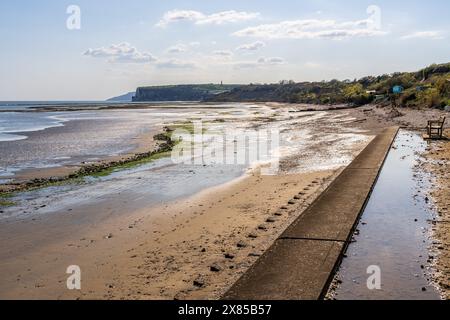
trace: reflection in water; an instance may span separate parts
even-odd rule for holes
[[[356,241],[350,244],[335,280],[339,284],[337,289],[332,290],[331,295],[338,299],[439,299],[439,294],[429,283],[428,279],[427,264],[429,257],[427,247],[429,245],[427,236],[429,225],[427,220],[433,217],[427,208],[424,192],[419,189],[425,186],[415,178],[413,169],[419,153],[425,150],[425,144],[418,134],[400,131],[398,136],[382,170],[378,181],[370,198],[354,237]],[[367,280],[370,275],[366,270],[371,266],[378,266],[381,270],[381,290],[368,290],[367,285]]]

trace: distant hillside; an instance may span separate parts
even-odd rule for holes
[[[135,92],[129,92],[129,93],[119,96],[108,99],[107,101],[120,102],[131,102],[133,97],[135,94]]]
[[[416,72],[410,72],[387,74],[379,76],[370,76],[359,79],[342,81],[336,80],[317,82],[306,82],[296,83],[292,81],[285,81],[275,84],[253,84],[237,87],[232,90],[206,99],[211,102],[258,102],[267,101],[297,103],[330,104],[348,103],[355,105],[362,105],[376,101],[389,101],[394,97],[397,104],[402,107],[427,107],[442,108],[450,104],[450,63],[444,64],[435,64]],[[401,86],[403,90],[400,94],[393,94],[393,86]]]
[[[226,93],[241,86],[242,85],[230,85],[208,84],[197,84],[193,85],[181,85],[159,86],[141,87],[137,88],[133,101],[137,102],[146,101],[148,102],[153,101],[201,101],[212,98],[216,95]]]

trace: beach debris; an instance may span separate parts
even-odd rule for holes
[[[109,234],[105,236],[105,239],[109,239],[113,238],[113,236],[110,232]]]

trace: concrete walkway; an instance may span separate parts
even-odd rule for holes
[[[232,287],[222,299],[229,300],[297,300],[301,299],[312,300],[321,299],[325,293],[337,267],[348,244],[377,178],[380,170],[398,131],[398,127],[392,127],[385,130],[375,138],[311,205],[275,242],[272,246]]]

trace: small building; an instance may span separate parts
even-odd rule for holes
[[[397,85],[392,88],[392,92],[395,94],[399,94],[403,92],[404,90],[404,88],[402,86],[398,85]]]

